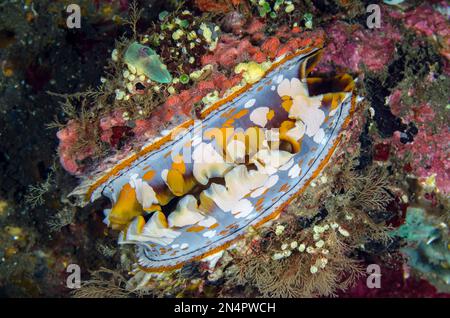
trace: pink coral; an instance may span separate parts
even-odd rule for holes
[[[440,53],[445,58],[444,63],[444,70],[446,74],[450,74],[450,69],[449,65],[450,57],[450,24],[444,15],[437,11],[429,4],[424,4],[403,14],[391,12],[391,16],[403,20],[406,27],[413,30],[417,33],[437,40],[440,45]],[[442,1],[443,8],[447,6],[447,2]]]
[[[434,174],[436,175],[436,185],[443,193],[450,193],[450,160],[448,155],[450,152],[450,133],[447,127],[438,127],[429,123],[435,123],[435,112],[428,104],[424,104],[408,108],[401,103],[399,96],[399,91],[394,91],[389,100],[391,107],[395,113],[403,112],[404,121],[416,123],[419,131],[412,143],[404,144],[400,142],[400,132],[395,132],[391,143],[395,148],[396,157],[407,159],[406,158],[410,157],[411,161],[408,166],[410,172],[420,178],[427,178]]]
[[[389,97],[389,102],[390,108],[393,114],[397,116],[399,116],[401,115],[402,107],[401,101],[402,95],[402,91],[399,89],[395,89]]]
[[[446,74],[450,74],[448,66],[450,59],[450,24],[446,18],[441,14],[428,5],[423,5],[405,15],[405,25],[419,33],[435,39],[436,35],[441,46],[440,53],[445,59],[445,64],[444,69]]]
[[[446,18],[440,13],[434,10],[430,5],[426,4],[421,6],[420,6],[411,11],[407,12],[404,17],[406,26],[415,30],[418,32],[427,36],[432,36],[436,35],[445,38],[450,35],[450,27],[448,22]]]
[[[242,1],[240,0],[230,0],[232,1],[226,0],[195,0],[195,5],[202,11],[206,12],[223,13],[228,12],[233,9],[233,6],[237,6]]]
[[[135,127],[133,128],[133,132],[135,136],[136,140],[142,140],[142,141],[150,138],[156,135],[158,131],[159,128],[161,128],[161,124],[163,119],[157,114],[152,114],[149,119],[140,119],[135,121]]]
[[[254,34],[263,31],[265,27],[265,25],[262,21],[258,19],[253,19],[255,20],[252,20],[248,27],[247,26],[246,32],[250,34]]]
[[[400,135],[397,131],[394,135],[394,140],[400,157],[405,156],[408,152],[412,154],[412,162],[411,167],[414,174],[423,179],[429,177],[434,174],[436,175],[436,185],[442,192],[447,194],[450,193],[450,161],[448,155],[450,150],[448,143],[441,141],[450,140],[450,133],[444,129],[434,134],[428,131],[420,130],[413,143],[404,145],[400,143]]]
[[[209,64],[217,64],[225,68],[231,68],[237,64],[245,60],[254,54],[260,51],[257,47],[253,46],[248,39],[241,39],[235,36],[223,35],[220,40],[214,52],[201,58],[204,65]]]
[[[252,55],[251,59],[256,62],[259,63],[261,63],[267,61],[267,57],[264,53],[259,51]]]
[[[114,110],[112,114],[104,117],[100,119],[100,124],[99,122],[100,128],[104,131],[110,129],[115,126],[123,126],[126,122],[123,118],[123,111],[121,110]]]
[[[388,23],[384,23],[381,29],[371,30],[362,29],[362,26],[353,25],[349,25],[343,22],[336,22],[326,29],[327,38],[329,42],[320,65],[321,71],[332,71],[333,65],[356,72],[360,71],[361,64],[365,64],[371,71],[380,71],[387,65],[393,56],[396,42],[400,40],[401,36],[398,30]]]
[[[117,145],[117,140],[113,138],[114,136],[114,127],[122,127],[126,125],[126,121],[123,118],[123,110],[115,110],[112,114],[104,117],[100,119],[99,125],[101,130],[101,134],[100,139],[104,142],[108,143],[113,146]]]
[[[405,165],[406,171],[422,179],[429,177],[435,174],[437,187],[444,193],[450,193],[450,160],[448,155],[450,152],[450,133],[448,127],[436,120],[436,114],[433,108],[429,104],[425,103],[413,106],[408,106],[403,103],[401,99],[402,91],[397,89],[393,91],[389,98],[389,105],[394,115],[401,116],[406,123],[410,122],[414,122],[418,129],[418,133],[414,138],[413,143],[404,144],[400,142],[400,132],[396,132],[392,138],[391,144],[397,157],[409,160]],[[415,92],[411,89],[408,94],[413,97]]]
[[[57,137],[59,140],[58,152],[60,157],[60,161],[65,170],[72,174],[77,175],[81,174],[83,171],[82,161],[90,157],[94,154],[95,145],[91,144],[84,145],[82,149],[76,148],[80,138],[79,134],[81,127],[79,123],[75,120],[71,120],[67,123],[66,127],[57,132]],[[112,114],[101,118],[98,124],[100,129],[100,140],[107,143],[112,147],[115,147],[124,136],[129,132],[130,128],[125,126],[126,122],[123,118],[123,112],[120,110],[115,110]],[[93,131],[95,124],[90,127],[85,127],[84,130]],[[95,143],[95,139],[92,138],[91,142]]]
[[[76,152],[78,153],[73,153],[74,146],[78,141],[78,132],[80,127],[78,123],[74,120],[70,120],[67,124],[65,128],[57,132],[57,137],[59,140],[58,152],[60,157],[60,161],[65,170],[72,174],[77,175],[81,173],[82,169],[78,162],[83,160],[87,158],[92,155],[93,152],[91,147],[86,147],[81,151]]]
[[[261,48],[264,53],[268,55],[269,55],[270,58],[275,58],[277,52],[279,47],[280,47],[280,40],[276,37],[273,36],[266,39],[264,43],[262,44]]]
[[[279,29],[281,33],[267,38],[260,30],[264,28],[264,24],[258,20],[254,20],[245,31],[246,36],[240,37],[234,35],[226,34],[222,35],[216,48],[213,52],[203,56],[201,60],[203,65],[210,64],[217,65],[226,69],[230,69],[239,63],[249,60],[260,63],[265,61],[269,58],[272,59],[294,51],[300,48],[309,46],[322,45],[324,36],[323,30],[317,30],[313,32],[307,32],[299,33],[298,28],[291,29],[287,27]],[[255,42],[261,43],[261,46],[254,45]],[[281,44],[281,39],[287,43]]]

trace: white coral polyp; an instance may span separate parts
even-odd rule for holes
[[[137,174],[133,174],[130,178],[130,182],[131,187],[135,190],[137,199],[144,209],[150,208],[153,204],[159,204],[159,203],[156,197],[156,194],[152,187],[146,182],[139,178]]]
[[[168,216],[168,221],[169,227],[184,227],[189,225],[193,225],[199,222],[205,218],[205,217],[198,208],[197,199],[192,195],[187,195],[180,200],[178,204],[176,209]]]
[[[311,97],[309,95],[307,85],[296,78],[290,79],[292,80],[285,79],[278,85],[277,91],[280,97],[289,96],[292,100],[292,105],[289,110],[289,118],[303,121],[306,128],[305,132],[309,137],[313,137],[319,130],[325,119],[325,113],[320,108],[323,96],[322,95]]]
[[[193,174],[196,180],[201,184],[206,185],[210,178],[219,177],[223,177],[224,174],[233,167],[233,164],[225,162],[222,156],[215,150],[213,144],[201,143],[195,149],[192,156],[194,164],[193,167]]]
[[[289,130],[288,130],[286,134],[291,138],[297,140],[301,139],[304,135],[306,131],[306,128],[304,123],[300,121],[295,122],[295,126]]]
[[[172,243],[177,237],[181,235],[181,232],[176,231],[169,228],[160,220],[162,219],[161,212],[155,212],[150,219],[144,226],[141,233],[138,233],[137,224],[139,218],[135,218],[129,226],[127,230],[122,232],[119,238],[119,244],[135,243],[140,242],[150,242],[166,246]]]
[[[251,163],[255,164],[259,172],[264,174],[271,175],[277,173],[278,169],[285,164],[289,162],[289,161],[294,155],[286,151],[275,149],[274,150],[268,149],[261,149],[255,156],[250,159]]]
[[[238,165],[225,175],[225,186],[219,184],[213,183],[208,189],[203,192],[207,197],[211,198],[220,209],[225,212],[235,211],[233,214],[237,214],[243,217],[251,212],[249,209],[248,205],[241,205],[245,203],[239,201],[242,199],[253,190],[262,186],[266,181],[268,177],[267,175],[254,170],[248,171],[244,165]]]

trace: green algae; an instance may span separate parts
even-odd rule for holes
[[[450,254],[447,227],[445,225],[434,222],[426,214],[425,210],[421,208],[408,208],[405,223],[390,234],[403,238],[406,242],[406,246],[400,249],[408,258],[408,262],[411,267],[419,272],[439,290],[445,292],[449,292],[450,276]]]
[[[172,80],[172,75],[168,72],[167,67],[161,60],[159,56],[155,51],[148,47],[140,44],[137,42],[133,42],[128,48],[125,54],[124,60],[127,65],[135,68],[138,75],[139,74],[144,74],[152,80],[159,83],[170,83]]]
[[[433,226],[426,222],[425,215],[423,209],[417,208],[408,208],[407,213],[405,224],[401,226],[395,231],[394,230],[394,234],[403,238],[409,241],[414,241],[418,242],[423,241],[428,241],[432,237],[436,235],[438,230]]]

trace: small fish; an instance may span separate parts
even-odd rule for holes
[[[405,1],[403,0],[384,0],[383,2],[390,5],[399,5]]]
[[[126,64],[131,66],[135,68],[138,75],[143,74],[152,80],[159,83],[169,83],[172,81],[172,77],[168,70],[166,65],[162,62],[158,54],[152,49],[146,46],[142,45],[137,42],[133,42],[127,49],[125,53],[124,60]]]

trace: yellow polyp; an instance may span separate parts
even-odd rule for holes
[[[144,217],[140,216],[137,217],[136,232],[137,234],[141,234],[146,223]]]
[[[112,14],[113,10],[113,8],[109,5],[107,5],[102,8],[102,12],[104,16],[110,16]]]
[[[285,141],[291,144],[293,152],[296,153],[300,151],[300,143],[296,140],[287,135],[287,132],[291,129],[295,127],[295,123],[294,121],[286,120],[287,121],[283,121],[279,129],[279,138],[281,141]]]
[[[171,189],[166,189],[162,191],[156,193],[156,197],[161,206],[167,205],[171,200],[175,197],[170,190]]]
[[[282,106],[285,111],[289,113],[291,107],[293,103],[293,101],[291,97],[289,96],[283,96],[281,97],[282,101]]]
[[[434,174],[430,175],[430,176],[426,178],[424,183],[427,187],[434,188],[436,187],[436,174]]]
[[[275,115],[275,113],[273,109],[272,109],[267,113],[266,117],[269,122]]]
[[[177,170],[173,169],[169,170],[169,171],[167,175],[167,184],[171,192],[176,196],[182,196],[192,190],[192,189],[196,184],[195,179],[192,177],[185,178],[181,172]]]
[[[130,184],[126,184],[121,190],[118,199],[116,203],[113,207],[109,216],[109,220],[112,228],[117,230],[121,230],[134,218],[138,216],[142,215],[143,211],[141,204],[138,202],[135,191]]]
[[[144,211],[149,212],[160,211],[162,210],[160,205],[154,204],[149,207],[145,208],[144,207]]]
[[[14,74],[14,69],[11,67],[5,67],[1,70],[3,71],[3,75],[6,77],[12,77]]]
[[[159,224],[160,225],[165,228],[168,228],[168,224],[166,216],[165,217],[164,213],[157,211],[159,212],[155,212],[157,215],[157,220]]]
[[[178,171],[179,170],[172,169],[168,171],[167,178],[167,184],[171,192],[176,196],[182,196],[184,193],[184,179],[183,174]]]

